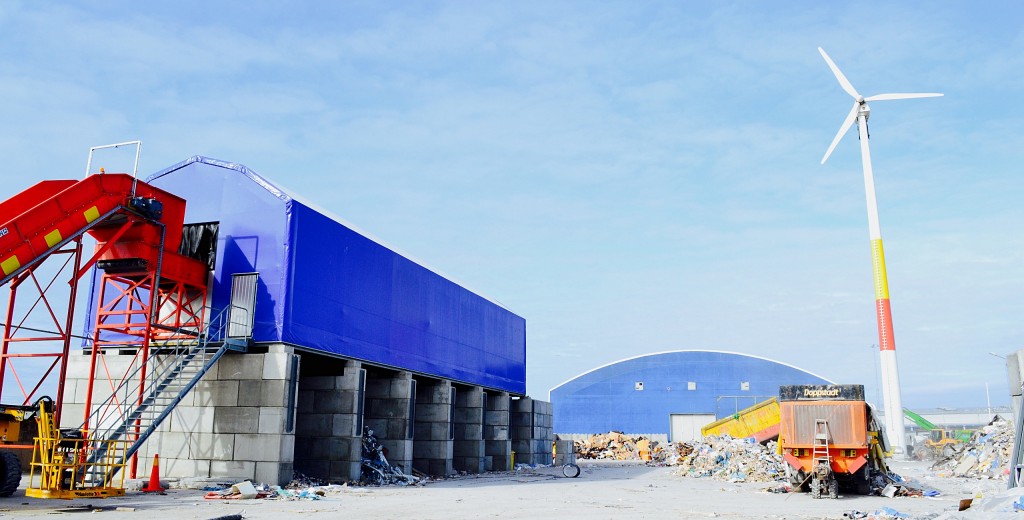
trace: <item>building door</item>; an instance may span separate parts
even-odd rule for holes
[[[714,414],[670,414],[671,427],[670,442],[683,442],[697,440],[701,438],[701,428],[706,425],[717,420]]]

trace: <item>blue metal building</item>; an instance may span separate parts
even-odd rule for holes
[[[611,431],[664,436],[674,441],[695,438],[700,426],[777,395],[780,385],[833,383],[822,377],[793,366],[765,358],[738,353],[704,350],[681,350],[649,354],[626,359],[593,369],[553,388],[549,393],[554,412],[554,432],[560,434],[593,434]]]
[[[228,306],[232,274],[259,272],[253,338],[255,343],[283,343],[305,351],[350,359],[517,394],[525,394],[525,320],[499,304],[470,291],[447,278],[415,262],[242,165],[196,156],[154,174],[145,181],[186,199],[186,222],[219,222],[211,298],[214,311]]]

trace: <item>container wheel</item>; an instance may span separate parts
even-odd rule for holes
[[[4,450],[0,450],[0,482],[0,497],[9,497],[19,488],[22,475],[20,460],[15,453]]]
[[[836,499],[838,498],[838,479],[833,478],[828,481],[828,492],[829,498]]]
[[[812,478],[811,480],[810,487],[811,497],[815,499],[821,498],[821,487],[820,482],[818,478]]]

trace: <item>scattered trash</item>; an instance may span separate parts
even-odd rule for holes
[[[573,442],[576,454],[578,459],[601,459],[657,461],[662,453],[662,448],[658,442],[642,436],[632,437],[615,431],[604,434],[594,435],[587,439]]]
[[[931,468],[941,476],[963,477],[985,479],[998,479],[1007,478],[1009,471],[1009,463],[1013,446],[1013,426],[1005,419],[996,415],[993,421],[973,433],[969,441],[953,451],[951,456],[936,461]]]
[[[727,435],[721,436],[709,436],[702,440],[689,443],[678,443],[674,456],[665,457],[665,464],[679,466],[675,474],[692,477],[710,477],[715,479],[733,482],[773,482],[785,479],[784,462],[777,450],[775,441],[770,441],[765,445],[750,442],[745,439],[735,439]]]
[[[785,482],[782,482],[775,485],[769,487],[765,489],[766,492],[783,494],[792,492],[792,488],[790,484]]]
[[[361,473],[361,481],[368,484],[377,485],[389,485],[393,484],[402,485],[418,484],[421,478],[411,475],[406,475],[399,466],[391,466],[386,457],[384,448],[373,433],[371,429],[364,427],[361,450],[362,454]]]
[[[889,507],[883,507],[866,517],[873,520],[891,520],[909,518],[908,514],[901,513],[894,509]]]
[[[206,494],[204,498],[210,500],[256,499],[257,498],[267,498],[271,496],[271,492],[264,490],[257,490],[255,486],[249,480],[234,484],[229,488],[219,491],[211,491]]]

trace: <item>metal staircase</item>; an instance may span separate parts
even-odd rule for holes
[[[88,439],[105,440],[88,457],[89,466],[112,456],[109,452],[111,446],[124,445],[124,452],[113,455],[120,463],[129,460],[221,357],[229,350],[243,352],[247,350],[251,337],[228,337],[227,333],[232,324],[229,320],[236,320],[248,313],[245,309],[232,307],[220,312],[205,331],[191,331],[191,338],[151,347],[151,354],[146,363],[140,363],[127,373],[107,399],[97,406],[79,430],[87,430]],[[100,473],[87,470],[83,481],[98,482],[103,479]]]

